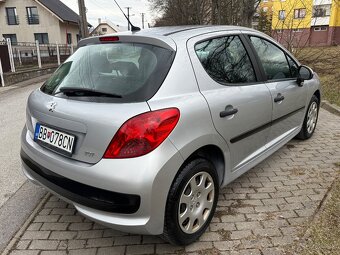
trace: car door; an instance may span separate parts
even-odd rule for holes
[[[263,71],[267,80],[266,84],[271,93],[273,105],[272,123],[268,141],[270,144],[274,144],[282,140],[295,133],[300,127],[304,117],[307,94],[306,86],[298,86],[297,79],[298,67],[296,62],[286,52],[273,42],[268,39],[263,38],[256,35],[249,35],[249,39],[251,44],[254,48]]]
[[[205,98],[209,106],[211,112],[212,120],[217,131],[224,139],[228,145],[231,159],[230,168],[234,171],[239,170],[258,155],[265,150],[265,145],[269,134],[272,111],[272,105],[270,91],[262,81],[257,66],[252,64],[254,56],[251,52],[247,51],[243,36],[235,32],[218,32],[205,35],[203,35],[190,39],[188,43],[188,49],[192,62],[200,91]]]

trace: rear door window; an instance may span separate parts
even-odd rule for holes
[[[132,43],[113,43],[109,44],[100,44],[85,46],[80,48],[64,63],[59,68],[52,76],[42,87],[41,90],[46,93],[52,95],[56,94],[61,95],[60,88],[73,88],[88,89],[92,91],[107,93],[121,96],[121,98],[111,99],[127,102],[137,102],[149,100],[157,91],[162,84],[173,62],[174,52],[170,50],[148,44]],[[88,100],[85,98],[81,98],[77,97],[78,100]]]
[[[252,65],[246,50],[242,42],[238,36],[226,36],[228,37],[213,38],[196,44],[195,49],[197,55],[204,68],[211,77],[213,79],[217,82],[225,85],[256,82],[255,72]]]

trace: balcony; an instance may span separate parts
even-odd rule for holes
[[[312,26],[320,26],[329,25],[330,21],[330,17],[328,16],[326,17],[313,17],[311,23]]]
[[[331,5],[332,4],[332,0],[313,0],[313,4],[314,6],[319,5]]]
[[[27,16],[27,23],[31,25],[39,24],[39,15],[30,15],[32,16]]]
[[[6,16],[7,24],[10,25],[19,25],[19,17],[16,15],[12,16]]]

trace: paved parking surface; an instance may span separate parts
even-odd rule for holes
[[[313,138],[304,142],[293,140],[265,161],[223,189],[220,196],[216,214],[207,231],[198,242],[186,247],[175,247],[164,243],[159,237],[131,235],[108,229],[84,218],[77,213],[73,207],[55,197],[51,196],[32,221],[12,250],[11,254],[118,254],[239,254],[261,254],[265,255],[284,254],[285,246],[298,241],[305,232],[306,226],[318,209],[339,170],[335,163],[340,162],[340,118],[321,109],[321,114],[316,132]]]

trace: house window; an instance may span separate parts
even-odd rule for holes
[[[278,33],[282,33],[282,29],[277,29],[276,32]]]
[[[35,40],[38,40],[39,42],[39,44],[49,44],[49,42],[48,33],[34,33]]]
[[[26,7],[27,16],[27,20],[28,24],[39,24],[39,18],[38,11],[37,7]]]
[[[280,10],[279,13],[279,20],[284,20],[286,16],[285,10]]]
[[[107,32],[107,28],[103,27],[102,30],[102,32]]]
[[[300,8],[302,9],[295,9],[294,12],[294,19],[298,19],[305,18],[306,14],[306,9],[304,8]]]
[[[320,26],[318,27],[314,27],[314,31],[327,31],[327,26]]]
[[[327,4],[329,5],[322,5],[314,6],[313,9],[313,17],[325,17],[330,16],[331,6],[331,5]]]
[[[19,20],[17,14],[16,8],[14,7],[8,7],[10,8],[6,8],[7,22],[8,25],[17,25],[19,24]]]
[[[3,37],[6,39],[10,39],[10,40],[12,44],[12,45],[16,45],[17,43],[17,38],[16,34],[3,34]]]
[[[302,29],[298,28],[296,28],[291,31],[295,32],[302,32]]]
[[[77,42],[79,42],[81,38],[79,34],[76,35]]]
[[[72,44],[72,34],[71,33],[67,33],[67,44]]]

